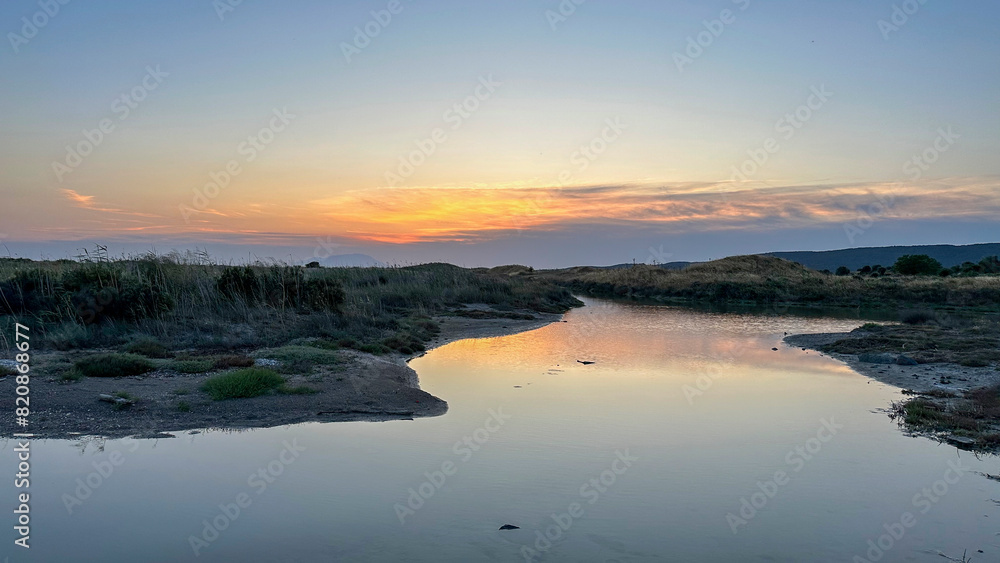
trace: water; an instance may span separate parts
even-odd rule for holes
[[[1000,473],[996,458],[980,459],[925,439],[905,437],[882,411],[900,393],[856,374],[834,360],[779,344],[783,333],[849,330],[861,324],[860,320],[701,312],[669,307],[591,301],[566,315],[566,322],[508,337],[454,342],[411,362],[425,390],[450,402],[450,412],[437,418],[379,423],[309,424],[239,433],[179,434],[174,440],[97,442],[37,441],[32,444],[32,549],[5,547],[11,561],[524,561],[525,545],[544,561],[853,561],[890,529],[901,538],[882,537],[883,561],[944,561],[937,552],[958,558],[967,548],[976,562],[999,560],[1000,484],[973,472],[945,475],[951,461],[986,473]],[[15,443],[7,441],[0,452],[0,472],[13,476]],[[218,505],[245,503],[232,521]],[[740,513],[743,499],[760,507]],[[261,469],[270,481],[247,479]],[[202,537],[197,558],[190,537]],[[7,506],[14,506],[14,489],[8,485]],[[89,475],[93,490],[78,488]],[[521,530],[498,532],[508,522]],[[213,519],[221,529],[204,529]]]

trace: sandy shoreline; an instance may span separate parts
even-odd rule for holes
[[[178,433],[208,429],[247,430],[308,422],[370,421],[400,420],[445,414],[448,407],[446,402],[421,390],[417,373],[406,364],[409,360],[422,354],[407,356],[396,354],[378,356],[352,350],[339,350],[343,362],[333,366],[318,366],[313,374],[289,376],[289,386],[306,385],[320,391],[310,395],[269,395],[247,399],[213,401],[197,390],[204,381],[215,374],[182,374],[160,369],[145,375],[114,378],[85,378],[77,382],[66,383],[36,367],[30,382],[31,411],[29,428],[24,429],[39,438],[71,439],[83,436],[122,437],[168,437]],[[459,317],[439,317],[441,333],[426,345],[429,350],[461,339],[496,337],[532,330],[560,320],[563,315],[535,313],[535,319],[474,319]],[[133,407],[119,410],[109,403],[98,401],[98,395],[125,392],[140,399]],[[16,426],[12,408],[0,410],[0,427],[7,438]],[[0,377],[0,394],[13,398],[16,385],[15,376]],[[48,352],[35,355],[36,366],[43,366],[47,356],[56,356],[58,352]],[[189,410],[180,412],[180,403],[188,404]]]

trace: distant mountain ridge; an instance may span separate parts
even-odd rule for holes
[[[1000,243],[984,243],[967,245],[928,245],[873,247],[854,248],[828,251],[803,251],[771,252],[763,254],[797,262],[815,270],[835,270],[840,266],[846,266],[852,270],[856,270],[866,265],[875,265],[890,266],[901,256],[911,254],[925,254],[938,260],[946,268],[966,262],[979,262],[983,257],[1000,255]]]

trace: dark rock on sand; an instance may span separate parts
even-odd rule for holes
[[[874,353],[863,353],[858,356],[858,361],[865,363],[880,364],[891,364],[895,363],[895,359],[890,354]]]
[[[507,530],[511,530],[520,529],[520,527],[513,525],[509,524],[505,524],[499,528],[500,531]]]

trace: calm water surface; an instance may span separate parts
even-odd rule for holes
[[[974,472],[1000,473],[997,458],[980,459],[932,441],[903,436],[882,411],[899,392],[864,378],[831,359],[780,344],[783,333],[849,330],[862,323],[858,320],[699,312],[677,308],[592,301],[567,314],[566,321],[515,336],[455,342],[412,361],[424,389],[450,402],[450,412],[438,418],[380,423],[310,424],[240,433],[207,432],[154,441],[57,441],[33,442],[31,550],[7,547],[11,561],[171,562],[176,561],[524,561],[527,546],[540,561],[857,561],[890,528],[901,538],[882,537],[883,561],[942,561],[968,550],[976,562],[1000,560],[1000,484]],[[87,494],[78,484],[113,458],[120,463]],[[14,475],[14,442],[5,442],[0,453],[0,472]],[[249,502],[232,521],[219,507],[241,500]],[[209,537],[195,557],[190,536]],[[973,470],[958,477],[948,466],[959,462]],[[14,490],[9,484],[7,506],[14,507]],[[508,522],[522,529],[498,532]],[[907,511],[909,527],[896,525]],[[204,529],[213,520],[226,529]]]

